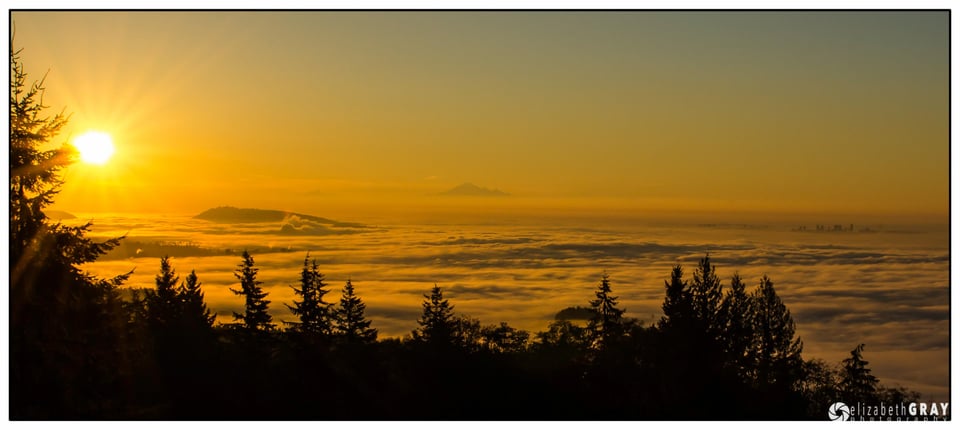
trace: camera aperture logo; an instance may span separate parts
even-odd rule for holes
[[[830,406],[827,413],[828,417],[831,421],[849,421],[851,418],[850,408],[846,404],[842,402],[836,402]]]

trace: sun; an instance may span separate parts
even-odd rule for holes
[[[106,163],[114,153],[114,148],[113,141],[110,135],[106,133],[98,131],[89,131],[75,138],[73,143],[79,152],[81,160],[87,163],[101,165]]]

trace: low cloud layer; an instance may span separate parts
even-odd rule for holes
[[[283,223],[217,224],[184,218],[95,219],[95,234],[103,236],[129,234],[129,241],[139,244],[140,253],[118,254],[85,267],[97,275],[110,276],[136,269],[128,285],[151,288],[159,265],[159,254],[176,249],[169,244],[182,244],[172,263],[181,276],[195,269],[204,285],[207,300],[222,322],[232,322],[232,311],[241,311],[242,301],[228,290],[238,286],[233,274],[243,248],[252,251],[276,321],[295,319],[283,304],[291,302],[305,254],[318,261],[331,290],[326,300],[337,301],[345,280],[351,279],[368,306],[368,315],[384,336],[404,336],[415,328],[423,296],[436,282],[457,310],[491,325],[500,321],[534,332],[543,330],[560,308],[587,304],[604,270],[610,275],[615,293],[631,316],[652,324],[660,317],[665,282],[673,265],[682,264],[689,280],[698,261],[708,251],[726,285],[737,271],[751,289],[765,273],[773,279],[776,289],[792,312],[805,345],[804,356],[838,363],[857,343],[867,343],[867,358],[880,380],[898,382],[941,400],[949,394],[949,251],[943,232],[908,226],[898,227],[901,232],[855,233],[796,232],[786,228],[712,228],[708,226],[640,226],[616,229],[593,226],[582,228],[495,226],[388,226],[348,235],[311,234],[312,224],[296,219],[285,219]],[[283,228],[297,231],[284,235]]]

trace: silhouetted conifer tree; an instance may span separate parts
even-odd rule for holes
[[[51,233],[43,209],[51,203],[63,182],[59,175],[61,169],[72,163],[75,151],[69,144],[53,149],[41,149],[60,132],[68,119],[61,113],[53,117],[43,116],[45,105],[41,104],[44,90],[42,79],[27,88],[25,71],[19,57],[20,50],[10,49],[10,141],[9,166],[10,180],[9,233],[12,283],[16,284],[24,270],[17,266],[31,263],[30,254],[37,252],[39,235]]]
[[[260,286],[262,282],[256,279],[259,269],[255,268],[252,256],[245,250],[242,255],[242,260],[234,274],[241,284],[239,291],[231,288],[232,292],[245,298],[245,310],[243,314],[234,312],[234,318],[242,322],[242,326],[250,333],[269,331],[273,330],[272,318],[268,312],[268,306],[270,301],[265,299],[268,293],[264,292]]]
[[[211,329],[216,318],[216,314],[211,312],[206,305],[204,299],[204,294],[201,288],[201,285],[194,269],[187,277],[178,290],[177,294],[182,304],[181,319],[182,326],[186,331],[203,330],[207,330]]]
[[[650,352],[656,362],[656,370],[651,377],[659,380],[662,391],[658,399],[664,406],[661,413],[668,417],[682,417],[686,410],[676,405],[695,403],[702,405],[692,417],[709,417],[723,407],[721,401],[729,401],[728,393],[721,393],[715,387],[719,385],[729,385],[721,381],[723,364],[723,348],[718,339],[720,334],[713,330],[706,316],[716,320],[720,296],[710,297],[719,292],[712,265],[709,264],[709,258],[703,258],[695,271],[694,282],[688,284],[683,279],[682,266],[673,267],[669,281],[665,283],[666,294],[663,305],[664,315],[659,324],[659,332],[649,336],[659,345]],[[713,403],[708,407],[705,403],[711,398]],[[715,399],[718,395],[724,398]]]
[[[294,306],[287,306],[293,314],[299,317],[299,323],[294,323],[299,332],[313,336],[329,336],[332,332],[332,325],[334,317],[331,304],[324,301],[324,296],[330,291],[325,289],[324,276],[319,270],[316,260],[310,263],[308,253],[304,260],[301,273],[300,288],[293,287],[295,293],[301,300],[294,300]]]
[[[746,287],[737,272],[732,276],[730,289],[724,297],[721,306],[722,323],[723,327],[721,339],[724,347],[725,357],[728,367],[737,373],[744,380],[750,379],[753,368],[750,364],[749,359],[750,349],[754,342],[753,316],[751,310],[751,299],[746,291]]]
[[[719,278],[716,273],[715,268],[711,263],[708,253],[699,263],[693,274],[693,281],[689,288],[693,313],[704,329],[714,336],[719,335],[720,328],[719,319],[719,310],[722,294],[722,286]]]
[[[146,290],[145,304],[146,310],[146,320],[157,343],[158,352],[162,355],[171,357],[180,355],[179,350],[186,348],[200,348],[199,343],[210,340],[215,317],[206,306],[203,293],[195,271],[191,272],[185,281],[176,286],[179,279],[170,262],[169,256],[161,257],[160,273],[155,277],[156,290]],[[174,357],[178,366],[183,362]]]
[[[175,329],[174,325],[179,322],[182,309],[181,299],[178,294],[177,287],[179,279],[171,265],[168,256],[163,256],[160,261],[160,273],[155,276],[156,290],[146,290],[146,300],[149,325],[158,336],[160,331],[164,331],[166,336],[171,335],[170,331]]]
[[[115,393],[123,379],[129,377],[129,368],[123,364],[122,356],[129,347],[125,339],[127,318],[117,287],[129,277],[129,273],[107,280],[99,279],[76,269],[79,265],[93,261],[120,243],[121,237],[97,244],[84,236],[92,224],[75,227],[50,224],[44,212],[62,185],[60,170],[74,162],[76,151],[68,144],[46,150],[51,140],[58,135],[68,119],[62,114],[47,117],[42,100],[45,89],[42,80],[29,86],[18,49],[14,49],[11,36],[10,62],[9,227],[9,298],[10,418],[15,419],[36,419],[102,417],[118,417],[127,399],[115,399]]]
[[[158,366],[161,380],[158,381],[162,389],[173,390],[175,383],[171,380],[176,377],[179,362],[178,357],[184,348],[181,338],[182,332],[178,325],[181,321],[182,309],[182,303],[175,287],[179,279],[171,265],[168,256],[163,256],[160,261],[160,273],[155,276],[155,289],[149,289],[145,291],[145,299],[147,319],[147,323],[153,342],[153,348]],[[170,391],[162,394],[164,398],[172,397]]]
[[[841,362],[839,389],[841,396],[843,402],[861,402],[867,404],[875,403],[878,398],[878,379],[872,375],[868,366],[869,362],[864,360],[862,354],[866,344],[860,344],[850,352],[851,356]]]
[[[420,341],[430,344],[439,345],[453,345],[457,321],[453,313],[453,306],[449,304],[448,300],[444,299],[440,287],[435,285],[432,289],[430,295],[424,295],[425,299],[422,305],[423,309],[422,316],[417,320],[420,327],[413,332],[414,339]]]
[[[596,299],[590,302],[590,306],[594,311],[594,315],[588,324],[588,330],[592,338],[593,347],[601,349],[607,346],[611,342],[618,340],[624,333],[622,316],[625,311],[624,309],[617,308],[617,297],[612,295],[612,291],[609,280],[609,276],[605,272],[602,276],[600,285],[595,293]]]
[[[372,342],[376,340],[377,336],[377,330],[370,327],[371,321],[365,318],[364,314],[366,306],[362,301],[360,297],[356,295],[351,280],[348,279],[343,289],[339,307],[336,314],[335,331],[341,338],[348,342]]]
[[[789,311],[775,292],[772,281],[764,275],[757,290],[751,295],[751,312],[754,323],[755,336],[751,354],[756,370],[755,380],[761,386],[778,385],[784,389],[793,388],[801,377],[802,363],[801,354],[803,345],[801,340],[795,337],[795,325]]]
[[[683,324],[688,324],[692,316],[692,305],[687,283],[683,279],[683,270],[681,266],[677,265],[672,269],[670,281],[665,281],[665,297],[662,307],[664,314],[658,325],[662,329]]]
[[[154,357],[158,366],[160,380],[153,383],[162,392],[163,399],[170,403],[168,415],[177,418],[196,417],[204,411],[197,403],[203,400],[204,380],[211,364],[215,339],[212,325],[215,316],[207,309],[197,276],[194,270],[177,286],[179,278],[170,263],[169,256],[161,258],[161,271],[155,278],[156,290],[146,290],[145,306],[146,318],[153,340]]]

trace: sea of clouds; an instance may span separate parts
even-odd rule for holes
[[[233,322],[233,312],[242,311],[242,299],[228,290],[239,286],[233,273],[245,248],[253,255],[276,322],[295,320],[288,309],[306,253],[318,262],[331,291],[326,300],[335,302],[345,281],[350,279],[367,305],[367,314],[382,336],[404,336],[416,327],[424,295],[436,283],[459,312],[492,324],[502,321],[532,332],[543,331],[558,311],[568,306],[587,305],[604,271],[627,314],[650,325],[660,318],[664,287],[672,266],[681,264],[689,280],[699,259],[708,252],[726,286],[737,271],[751,289],[765,273],[774,281],[776,290],[791,311],[804,345],[804,357],[839,363],[859,343],[867,344],[865,356],[874,372],[886,385],[903,385],[923,393],[924,400],[949,401],[949,272],[950,256],[948,226],[920,225],[855,226],[855,231],[818,231],[811,225],[805,230],[783,225],[626,224],[602,220],[566,225],[546,223],[490,223],[470,225],[380,225],[333,234],[327,229],[293,217],[278,223],[223,224],[184,217],[99,215],[86,214],[77,221],[94,220],[93,237],[127,236],[125,248],[83,268],[98,276],[112,276],[133,270],[129,287],[152,287],[162,254],[172,255],[174,268],[183,276],[195,269],[204,287],[208,305],[217,313],[219,322]]]

